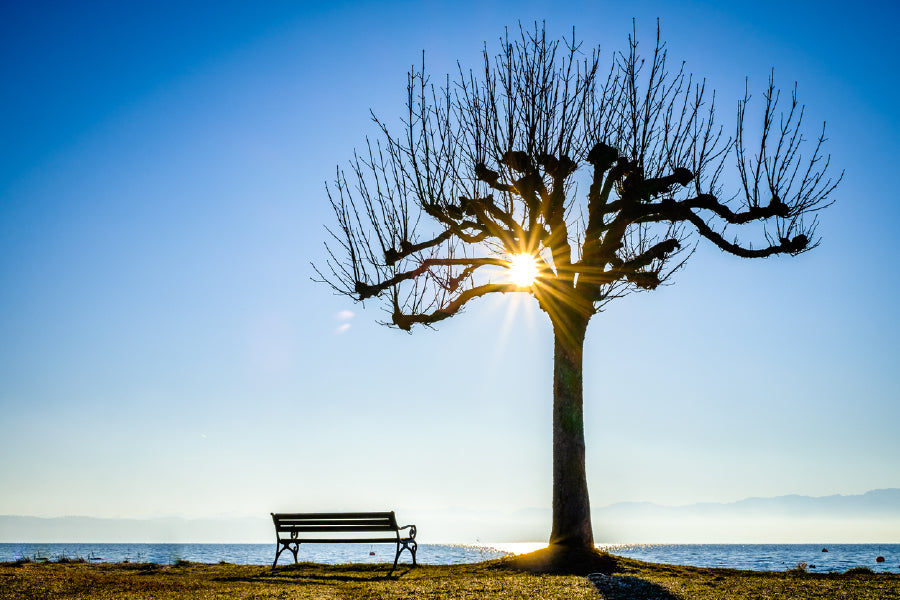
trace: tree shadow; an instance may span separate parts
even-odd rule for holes
[[[534,552],[503,558],[495,562],[495,568],[509,569],[538,574],[565,575],[586,575],[594,573],[611,574],[617,570],[617,565],[615,557],[595,549],[573,548],[556,545],[551,545],[546,548]]]
[[[394,580],[401,578],[412,570],[411,566],[391,570],[390,565],[326,565],[307,563],[301,563],[293,565],[263,569],[255,575],[246,575],[231,577],[220,577],[215,580],[225,582],[239,582],[263,584],[338,583],[371,582]]]
[[[681,597],[662,586],[634,576],[614,575],[605,575],[601,573],[589,574],[588,578],[598,590],[604,600],[626,600],[643,599],[666,600],[683,600]]]

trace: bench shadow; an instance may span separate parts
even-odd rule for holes
[[[409,573],[413,567],[408,566],[403,568],[399,567],[391,572],[390,566],[368,565],[337,565],[301,564],[265,569],[254,575],[215,578],[219,582],[240,582],[260,584],[344,583],[361,582],[374,582],[394,580],[398,579]]]
[[[657,600],[684,600],[683,598],[662,586],[634,576],[623,576],[596,574],[592,574],[587,577],[600,593],[604,600],[623,600],[646,599],[651,598]]]

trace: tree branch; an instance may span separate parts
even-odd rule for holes
[[[403,314],[396,304],[392,316],[392,321],[398,328],[409,331],[414,324],[430,325],[455,315],[470,301],[488,294],[497,292],[506,293],[520,290],[515,284],[488,284],[469,289],[460,294],[456,299],[444,306],[426,314]]]

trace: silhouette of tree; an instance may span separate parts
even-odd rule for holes
[[[746,258],[802,253],[818,246],[816,212],[831,203],[829,196],[842,178],[828,175],[830,158],[821,154],[825,129],[809,143],[802,133],[803,110],[794,91],[781,111],[782,96],[771,77],[764,93],[759,138],[751,142],[747,133],[749,92],[739,101],[733,137],[715,120],[715,93],[682,69],[670,70],[659,33],[650,59],[640,58],[636,38],[630,34],[626,51],[613,56],[609,70],[601,74],[599,49],[583,52],[577,38],[549,42],[543,27],[504,36],[497,56],[483,50],[483,67],[477,72],[462,69],[433,86],[423,67],[409,71],[407,104],[400,135],[394,135],[385,122],[373,116],[381,134],[350,162],[349,174],[340,169],[327,192],[337,220],[324,269],[316,268],[318,279],[358,302],[380,297],[391,319],[385,323],[407,331],[416,325],[431,326],[462,311],[471,301],[492,293],[531,293],[551,321],[554,337],[553,423],[553,508],[551,545],[593,549],[583,433],[582,353],[587,324],[603,305],[630,292],[656,289],[683,265],[703,238],[727,253]],[[517,254],[535,258],[537,279],[520,285],[503,276]],[[737,191],[725,193],[725,167],[737,167],[730,180]]]

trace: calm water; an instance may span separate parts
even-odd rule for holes
[[[600,547],[614,554],[659,563],[754,570],[783,571],[806,561],[810,572],[841,572],[856,566],[866,566],[877,572],[900,572],[900,544],[846,544],[820,545],[798,544],[750,545],[728,544],[674,544],[628,545],[619,544]],[[13,561],[23,557],[57,560],[61,557],[80,558],[102,562],[146,562],[169,564],[181,560],[207,563],[270,564],[274,557],[274,544],[49,544],[0,543],[0,562]],[[419,562],[426,564],[454,564],[471,563],[541,548],[543,544],[494,544],[484,545],[420,544],[417,556]],[[393,562],[394,546],[386,544],[308,544],[301,546],[300,559],[329,564]],[[283,552],[278,564],[289,564],[293,558]],[[400,562],[409,562],[409,554],[404,551]],[[876,563],[876,556],[883,556],[886,562]]]
[[[61,557],[78,558],[100,562],[144,562],[171,564],[181,560],[205,563],[217,563],[221,561],[238,564],[271,564],[275,554],[275,542],[263,544],[144,544],[8,543],[0,544],[0,562],[17,560],[21,557],[57,560]],[[393,562],[395,554],[394,544],[305,544],[301,546],[298,560],[329,564]],[[424,564],[457,564],[478,562],[508,555],[508,551],[482,546],[443,544],[418,544],[417,561]],[[292,564],[293,556],[285,550],[279,558],[279,565]],[[410,554],[404,550],[399,562],[411,562]]]
[[[651,545],[616,545],[604,547],[609,553],[656,563],[769,571],[782,571],[795,567],[802,562],[807,563],[809,572],[842,572],[856,566],[866,566],[877,572],[890,572],[897,573],[900,569],[900,544],[752,544],[748,545],[732,544],[655,544]],[[875,562],[878,555],[886,558],[884,563]]]

